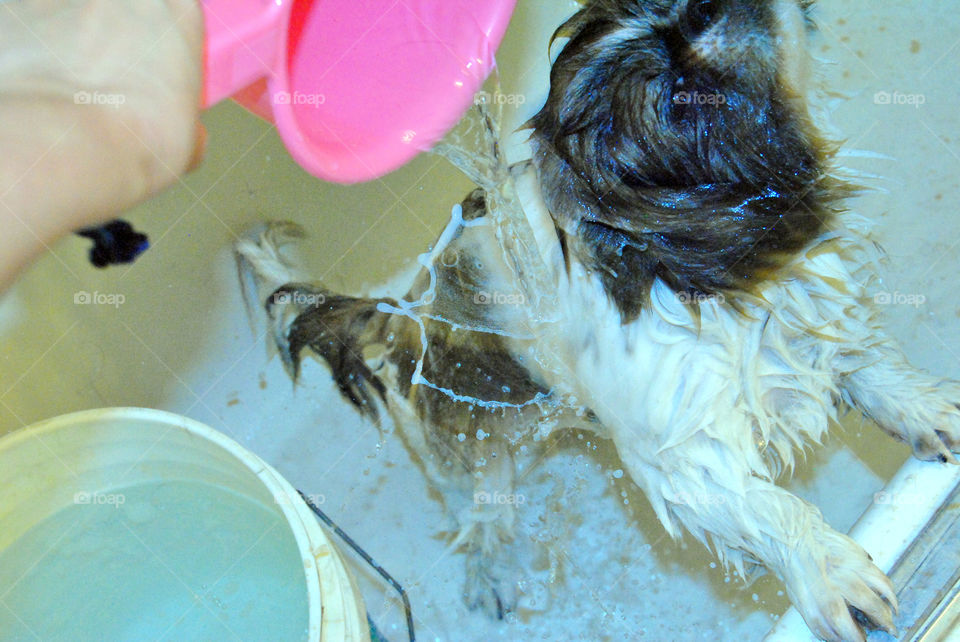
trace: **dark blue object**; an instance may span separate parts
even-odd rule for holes
[[[149,247],[149,241],[147,235],[135,231],[128,222],[117,219],[100,226],[81,229],[76,234],[93,240],[94,244],[89,253],[89,259],[94,266],[101,268],[111,265],[133,262],[137,257]]]
[[[367,616],[368,626],[369,624],[371,642],[389,642],[389,640],[380,633],[376,627],[368,612]]]

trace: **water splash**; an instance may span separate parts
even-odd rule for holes
[[[424,361],[430,344],[425,320],[448,324],[452,329],[493,334],[529,344],[528,356],[543,368],[556,370],[551,349],[541,340],[547,333],[536,329],[544,324],[555,323],[559,317],[557,285],[539,252],[533,230],[523,210],[514,180],[501,148],[502,104],[491,105],[484,101],[477,101],[458,126],[431,151],[445,158],[485,191],[486,214],[476,219],[464,220],[462,207],[458,204],[452,207],[450,219],[436,243],[429,251],[418,256],[418,262],[427,272],[430,282],[415,301],[398,300],[396,305],[380,302],[377,307],[378,311],[405,316],[417,324],[420,332],[421,351],[410,384],[426,386],[444,394],[454,401],[468,403],[490,410],[521,409],[536,404],[545,415],[560,404],[553,392],[539,392],[530,399],[517,403],[480,399],[430,381],[424,375]],[[504,266],[509,270],[511,283],[524,297],[523,320],[512,319],[508,327],[499,327],[491,320],[458,320],[436,312],[438,282],[437,263],[443,264],[444,253],[466,228],[492,225]]]
[[[429,345],[429,341],[424,320],[427,319],[448,324],[454,329],[462,329],[473,332],[489,333],[522,340],[529,340],[533,336],[508,332],[498,328],[477,326],[461,323],[430,313],[431,305],[436,299],[436,290],[438,282],[436,263],[450,244],[465,228],[489,225],[490,221],[484,217],[468,221],[463,219],[463,213],[461,204],[457,204],[452,207],[450,220],[445,227],[437,242],[431,250],[418,256],[418,262],[427,270],[429,284],[416,301],[398,300],[396,306],[383,302],[377,304],[377,311],[405,316],[417,324],[420,332],[421,351],[411,378],[411,385],[423,385],[443,393],[455,401],[470,403],[486,409],[521,409],[529,405],[548,406],[551,394],[538,392],[534,397],[521,403],[515,403],[487,400],[465,395],[430,381],[423,374],[423,366]]]
[[[523,210],[511,170],[502,149],[502,103],[491,104],[487,101],[478,100],[453,131],[431,151],[447,160],[485,191],[487,216],[494,226],[505,264],[509,266],[521,291],[530,304],[529,313],[531,327],[544,323],[554,323],[559,317],[557,309],[559,300],[555,280],[539,251],[534,232]],[[494,78],[493,96],[500,93],[499,80]]]

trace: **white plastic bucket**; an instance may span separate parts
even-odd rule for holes
[[[291,485],[262,460],[222,434],[189,418],[151,409],[113,408],[78,412],[44,421],[0,438],[0,628],[4,639],[83,640],[174,640],[197,639],[369,641],[369,629],[362,599],[343,559]]]

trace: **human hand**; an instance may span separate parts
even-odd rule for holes
[[[0,215],[6,232],[18,237],[0,244],[0,282],[11,262],[14,270],[49,241],[74,229],[102,222],[172,183],[199,160],[203,137],[198,119],[202,78],[203,24],[198,0],[22,0],[0,3],[0,171]]]

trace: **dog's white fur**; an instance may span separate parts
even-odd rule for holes
[[[846,229],[824,234],[787,266],[783,279],[767,283],[756,300],[739,301],[739,311],[717,296],[699,302],[699,318],[664,284],[657,280],[649,304],[636,321],[624,326],[598,279],[574,263],[569,278],[558,260],[553,265],[565,311],[559,323],[547,325],[552,335],[543,339],[563,351],[558,358],[567,368],[563,377],[545,369],[539,375],[587,404],[596,413],[635,482],[641,486],[667,531],[679,538],[683,526],[743,574],[745,560],[761,561],[785,581],[791,600],[807,615],[810,628],[827,639],[857,639],[859,634],[846,612],[845,600],[871,613],[889,611],[877,602],[875,591],[897,604],[890,584],[856,544],[825,525],[819,510],[772,483],[781,471],[793,467],[795,452],[809,440],[821,442],[836,414],[836,402],[842,397],[872,416],[889,419],[883,424],[911,443],[948,419],[960,431],[960,416],[937,389],[937,382],[910,369],[898,350],[881,332],[867,289],[877,250],[857,229],[864,222],[847,213],[840,218]],[[527,198],[525,209],[534,229],[553,224],[536,198]],[[897,401],[878,390],[897,389]]]

